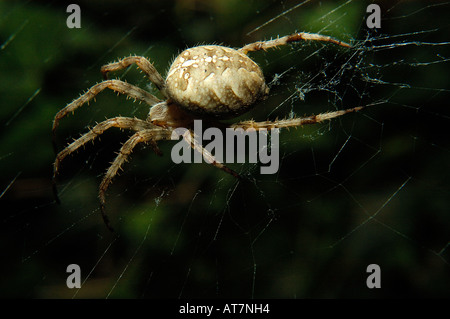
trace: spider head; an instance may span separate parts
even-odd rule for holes
[[[147,120],[153,124],[158,126],[167,127],[189,127],[194,120],[193,116],[179,107],[174,103],[170,100],[168,100],[157,104],[150,108],[150,111]]]

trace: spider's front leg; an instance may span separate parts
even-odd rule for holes
[[[124,163],[125,163],[135,147],[140,143],[149,143],[152,147],[156,154],[161,155],[161,153],[156,143],[157,141],[170,139],[171,135],[171,131],[160,128],[153,128],[151,129],[147,129],[137,132],[124,143],[117,156],[108,169],[99,187],[99,196],[101,212],[104,221],[107,227],[113,232],[114,232],[106,213],[105,206],[106,201],[105,194],[114,177],[117,175],[118,171]]]

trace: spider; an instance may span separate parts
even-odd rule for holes
[[[122,116],[111,118],[97,124],[86,133],[71,143],[57,154],[53,167],[53,184],[58,173],[60,165],[64,158],[112,127],[131,130],[135,132],[122,146],[117,156],[108,169],[99,187],[99,198],[102,217],[107,227],[114,232],[105,211],[105,194],[113,179],[136,146],[141,143],[149,144],[157,155],[161,155],[156,141],[171,139],[172,132],[179,127],[188,128],[182,138],[194,149],[202,153],[206,161],[216,167],[236,177],[241,176],[218,161],[196,141],[192,128],[194,119],[202,119],[220,127],[239,128],[245,129],[252,128],[256,130],[295,127],[307,124],[312,124],[338,117],[351,112],[359,111],[362,107],[341,110],[300,118],[296,117],[282,120],[258,122],[250,120],[228,125],[222,124],[220,120],[235,117],[249,111],[257,102],[266,98],[269,93],[262,70],[247,54],[252,51],[265,50],[301,40],[308,40],[328,42],[344,47],[352,47],[348,44],[325,35],[301,32],[267,41],[261,41],[248,44],[239,49],[235,49],[218,45],[202,45],[186,49],[177,56],[169,69],[165,81],[147,58],[140,56],[131,56],[101,67],[101,72],[105,81],[98,83],[58,112],[54,119],[52,131],[54,136],[60,120],[94,98],[98,94],[107,88],[130,98],[147,103],[151,108],[146,120]],[[129,67],[134,64],[143,71],[148,78],[164,96],[165,100],[161,100],[143,89],[118,79],[108,79],[108,73]]]

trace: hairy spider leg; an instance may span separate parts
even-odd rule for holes
[[[104,79],[106,80],[109,72],[117,71],[128,67],[133,64],[136,64],[138,68],[142,70],[146,74],[149,79],[158,89],[166,98],[168,97],[165,92],[165,82],[160,74],[149,60],[144,57],[138,56],[131,56],[118,60],[120,61],[115,62],[102,66],[101,71]]]
[[[106,199],[105,194],[113,178],[117,175],[118,171],[128,158],[138,143],[149,143],[155,152],[159,155],[161,154],[157,146],[156,142],[160,140],[167,140],[171,138],[171,132],[162,128],[155,128],[142,130],[137,132],[126,141],[121,148],[117,156],[108,169],[99,187],[99,193],[100,207],[103,220],[109,230],[115,232],[110,223],[105,208]]]
[[[309,41],[314,41],[329,42],[345,47],[351,47],[351,45],[345,42],[335,39],[331,37],[313,33],[299,32],[301,33],[296,33],[276,39],[264,41],[260,41],[248,44],[237,50],[245,54],[251,51],[265,50],[279,46],[285,45],[291,42],[296,42],[304,40]]]
[[[57,155],[54,164],[54,171],[53,178],[55,178],[58,173],[59,166],[64,158],[74,152],[79,148],[87,143],[87,142],[92,141],[107,130],[112,127],[116,127],[122,129],[128,129],[138,131],[155,128],[154,125],[146,121],[135,118],[123,117],[115,117],[104,121],[99,123],[92,128],[86,133],[68,145],[61,151]]]
[[[61,151],[57,155],[55,161],[53,165],[53,172],[52,185],[55,198],[58,204],[60,203],[56,186],[56,178],[60,165],[64,158],[74,152],[79,148],[87,143],[87,142],[92,141],[107,130],[112,127],[116,127],[122,129],[128,129],[138,131],[146,129],[150,129],[155,127],[154,125],[146,121],[135,118],[123,117],[116,117],[104,121],[99,123],[92,128],[86,133],[71,143]]]
[[[146,91],[140,88],[126,82],[118,80],[107,80],[96,84],[90,88],[87,92],[83,94],[78,98],[73,101],[66,106],[57,113],[54,119],[52,131],[54,135],[54,133],[59,124],[59,121],[67,115],[68,113],[73,112],[84,104],[91,100],[102,91],[107,88],[119,93],[126,95],[131,98],[137,100],[144,102],[152,106],[163,101]]]
[[[216,159],[210,152],[203,148],[203,146],[195,139],[195,135],[193,131],[191,130],[187,130],[183,135],[184,140],[195,150],[202,154],[202,155],[204,159],[207,163],[212,165],[239,179],[242,179],[240,175],[236,172],[223,164],[217,161]]]
[[[57,153],[57,146],[55,133],[61,119],[67,115],[91,100],[102,91],[107,88],[119,93],[124,94],[131,98],[144,102],[151,106],[161,102],[161,100],[144,90],[128,83],[118,80],[107,80],[96,84],[90,88],[87,92],[83,94],[58,112],[54,118],[52,130],[52,142],[55,153]]]
[[[364,108],[364,106],[356,107],[344,110],[340,110],[332,112],[322,113],[317,115],[313,115],[306,117],[297,117],[293,118],[274,121],[270,121],[256,122],[251,120],[249,121],[243,121],[229,126],[235,129],[240,128],[246,129],[251,128],[257,130],[265,129],[284,128],[295,127],[299,126],[319,123],[326,120],[330,120],[352,112],[357,112]]]

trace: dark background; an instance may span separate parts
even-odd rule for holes
[[[449,297],[450,170],[449,126],[448,3],[423,1],[378,1],[382,9],[382,28],[377,31],[366,29],[366,1],[313,1],[301,6],[295,1],[80,1],[82,29],[66,28],[68,1],[0,1],[0,228],[1,281],[0,296],[28,298],[132,298],[312,298]],[[102,78],[98,69],[104,64],[131,54],[147,56],[164,76],[173,58],[186,47],[208,43],[239,47],[250,42],[288,34],[297,31],[320,32],[354,44],[353,50],[342,49],[330,44],[302,43],[270,51],[250,54],[263,68],[267,82],[272,83],[271,97],[241,118],[262,120],[304,115],[371,104],[359,113],[314,126],[281,131],[280,139],[281,168],[276,175],[260,175],[258,165],[229,165],[248,178],[243,183],[206,164],[174,165],[170,159],[171,142],[159,143],[165,155],[157,158],[149,148],[138,147],[107,193],[107,209],[118,238],[107,230],[99,215],[97,191],[104,172],[129,133],[113,129],[63,162],[57,183],[61,204],[56,204],[51,187],[52,166],[55,156],[52,146],[51,125],[55,113]],[[96,100],[62,121],[56,135],[58,151],[97,121],[117,115],[146,117],[149,108],[104,91]],[[66,266],[75,263],[82,269],[83,287],[78,291],[66,288]],[[366,288],[366,266],[375,263],[382,268],[382,289]],[[133,68],[115,75],[151,91],[142,75]]]

